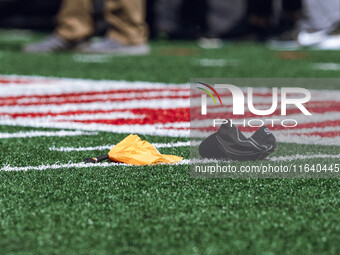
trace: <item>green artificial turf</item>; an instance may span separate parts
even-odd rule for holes
[[[104,58],[109,62],[101,63],[86,63],[74,61],[78,53],[46,54],[23,54],[20,50],[21,45],[27,43],[27,39],[23,41],[6,41],[6,32],[1,32],[0,37],[0,46],[1,56],[0,73],[7,74],[37,75],[63,77],[88,78],[92,79],[137,80],[155,82],[178,83],[187,83],[192,78],[223,78],[227,77],[238,78],[264,77],[305,78],[309,77],[318,78],[340,77],[340,71],[317,71],[312,68],[314,63],[326,63],[331,62],[340,63],[340,55],[335,51],[309,51],[287,52],[278,52],[267,49],[263,44],[251,43],[226,43],[222,49],[200,49],[195,42],[167,42],[163,41],[151,42],[152,52],[149,56]],[[215,66],[202,66],[198,63],[203,59],[212,59],[227,60],[226,65],[221,67]],[[29,41],[38,39],[29,37]]]
[[[150,166],[138,167],[124,166],[114,167],[77,168],[20,172],[0,172],[0,254],[266,254],[337,254],[340,249],[340,183],[338,179],[198,179],[190,178],[189,166]],[[220,50],[205,50],[198,48],[194,42],[152,42],[152,55],[143,57],[120,57],[109,59],[108,63],[79,63],[74,60],[74,53],[35,55],[22,54],[19,50],[21,42],[38,38],[33,34],[25,41],[22,37],[5,39],[7,31],[1,31],[0,36],[0,74],[35,75],[99,79],[156,81],[170,83],[185,83],[196,77],[212,78],[223,77],[243,78],[250,77],[340,77],[340,71],[317,71],[312,68],[314,63],[340,62],[340,55],[335,52],[302,51],[294,54],[282,53],[269,50],[261,44],[249,43],[230,43]],[[115,144],[127,135],[101,132],[96,135],[73,137],[47,137],[0,139],[1,167],[7,166],[37,166],[45,164],[79,163],[84,157],[103,155],[105,151],[66,152],[50,151],[49,147],[84,147]],[[280,144],[272,156],[282,156],[299,154],[340,153],[339,146],[317,146],[289,144]],[[202,59],[229,59],[231,64],[221,67],[204,67],[197,64]],[[162,153],[175,154],[189,159],[189,147],[161,148]],[[187,141],[187,138],[140,136],[153,143]],[[34,130],[47,130],[27,127],[0,126],[0,132],[14,132]],[[297,162],[302,163],[333,163],[337,160],[316,159]]]

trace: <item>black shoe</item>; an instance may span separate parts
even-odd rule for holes
[[[300,30],[295,28],[290,30],[289,30],[282,33],[278,35],[273,37],[267,42],[267,46],[272,49],[277,50],[297,50],[300,48],[300,44],[298,42],[298,37]]]

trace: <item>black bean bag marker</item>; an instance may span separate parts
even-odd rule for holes
[[[276,140],[274,136],[265,125],[259,129],[250,137],[247,139],[235,125],[231,126],[228,124],[222,124],[217,132],[211,135],[204,140],[202,142],[199,147],[199,153],[203,158],[231,160],[248,161],[260,160],[265,158],[275,150],[276,146]]]

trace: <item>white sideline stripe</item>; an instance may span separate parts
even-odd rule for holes
[[[63,130],[59,131],[54,131],[56,132],[50,131],[30,131],[26,132],[8,133],[0,133],[0,139],[18,138],[22,138],[41,137],[59,137],[72,136],[91,135],[96,135],[99,133],[95,132],[73,131],[70,131]]]
[[[51,116],[39,117],[29,118],[31,117],[25,117],[15,118],[18,120],[25,122],[29,119],[33,119],[38,122],[58,121],[77,120],[92,120],[111,119],[109,120],[116,119],[131,119],[144,118],[145,115],[141,114],[141,115],[131,113],[133,112],[126,111],[127,112],[122,112],[102,113],[98,113],[92,114],[86,113],[82,114],[62,115]],[[2,116],[0,119],[5,120],[3,119],[11,120],[11,117],[7,116]]]
[[[335,146],[339,146],[340,144],[340,136],[334,137],[309,136],[305,135],[292,135],[288,133],[278,133],[277,131],[273,131],[273,133],[275,137],[277,142],[284,143],[303,144],[314,145]],[[206,133],[200,132],[194,132],[192,135],[195,137],[204,137],[204,138],[211,134],[211,132],[204,132]],[[246,137],[250,137],[253,133],[249,132],[243,132],[243,133]]]
[[[214,67],[223,67],[227,65],[230,66],[236,66],[240,65],[241,61],[238,59],[210,59],[205,58],[201,59],[198,60],[193,63],[197,64],[201,66]]]
[[[306,144],[310,144],[327,145],[327,146],[334,145],[340,145],[340,137],[330,137],[332,138],[313,136],[303,136],[305,135],[297,136],[288,136],[285,134],[275,134],[277,142],[286,143]],[[68,152],[75,151],[84,151],[105,150],[109,150],[116,145],[101,145],[103,146],[87,147],[50,147],[49,150],[52,151]],[[165,143],[151,143],[157,148],[162,148],[181,147],[196,146],[200,144],[200,141],[194,142],[196,141],[186,141],[188,142]],[[245,137],[249,137],[253,134],[249,132],[244,132]]]
[[[320,104],[319,100],[320,101],[332,101],[339,102],[340,93],[338,93],[335,90],[335,94],[323,94],[321,93],[317,95],[312,95],[312,99],[308,102],[312,107],[313,105],[314,104]],[[253,98],[253,102],[258,110],[265,110],[269,109],[272,104],[272,97],[269,97],[257,96]],[[229,96],[230,97],[221,97],[221,101],[223,102],[224,107],[220,107],[211,109],[209,109],[209,106],[213,106],[212,99],[208,105],[208,112],[221,112],[221,110],[231,112],[233,111],[233,107],[225,107],[233,104],[233,98]],[[191,106],[194,107],[200,107],[201,105],[201,101],[198,97],[196,100],[194,99],[191,100]],[[287,109],[297,108],[294,104],[292,107],[288,106]],[[278,107],[280,107],[281,103],[281,99],[278,99]],[[256,104],[265,104],[263,105],[258,105]],[[307,108],[308,110],[308,105]]]
[[[79,129],[89,131],[101,131],[119,133],[131,133],[132,129],[134,133],[164,136],[183,137],[190,137],[190,130],[184,130],[164,129],[170,125],[159,124],[149,125],[110,125],[93,123],[89,124],[65,122],[53,122],[49,121],[38,123],[34,121],[34,119],[24,121],[16,119],[12,120],[0,120],[0,125],[6,125],[36,127],[70,129]],[[329,137],[331,138],[316,136],[292,135],[286,131],[272,131],[276,137],[278,142],[289,143],[309,144],[330,145],[340,145],[340,137]],[[337,131],[339,127],[328,127],[322,128],[301,129],[303,133]],[[211,132],[191,131],[192,137],[205,137],[211,134]],[[244,134],[248,137],[253,134],[245,131]],[[301,133],[296,129],[291,131],[291,133]],[[174,127],[178,127],[176,123],[173,123]],[[182,124],[178,123],[178,126],[183,126]],[[190,125],[190,122],[185,125]]]
[[[282,143],[303,144],[312,145],[339,146],[340,142],[340,137],[326,137],[316,136],[296,135],[275,134],[275,137],[277,142]],[[197,139],[199,136],[206,137],[212,133],[204,133],[206,134],[199,133],[201,134],[196,134]],[[242,133],[247,137],[250,137],[253,133],[246,132]]]
[[[277,115],[266,117],[260,117],[262,116],[251,118],[243,118],[239,119],[235,118],[233,119],[233,123],[238,126],[238,123],[242,123],[243,126],[243,120],[245,120],[246,124],[250,121],[248,120],[256,119],[263,120],[268,127],[270,127],[271,123],[270,121],[266,121],[266,119],[275,119],[275,124],[276,124],[283,120],[288,119],[293,119],[299,122],[297,124],[316,123],[327,121],[333,121],[340,120],[340,112],[338,111],[329,111],[331,112],[323,113],[312,113],[312,116],[308,116],[300,114],[294,114],[283,116]],[[211,127],[213,120],[211,119],[205,119],[203,120],[192,120],[193,126],[196,127]],[[284,124],[291,124],[288,121]]]
[[[38,126],[40,125],[43,127],[53,127],[53,125],[60,128],[68,128],[70,124],[74,129],[82,128],[81,123],[67,123],[62,126],[62,122],[58,123],[47,123],[50,121],[55,119],[59,120],[86,119],[97,119],[97,114],[77,114],[65,116],[61,115],[55,116],[50,116],[39,118],[32,118],[26,117],[13,119],[8,116],[0,116],[0,124],[7,125],[18,125],[23,126],[28,125],[29,127],[31,122]],[[291,119],[296,119],[299,124],[314,123],[318,123],[326,121],[334,121],[339,120],[339,112],[329,112],[326,114],[313,114],[313,116],[291,115],[288,117]],[[295,133],[308,132],[314,132],[337,131],[339,127],[335,125],[335,127],[317,128],[298,129],[274,131],[275,132],[291,132]],[[111,118],[122,118],[126,114],[126,118],[139,118],[143,116],[139,115],[136,115],[129,113],[110,113],[108,114],[98,114],[98,119],[107,117]],[[190,122],[180,122],[178,123],[166,123],[158,127],[175,128],[190,128]],[[206,120],[196,120],[192,121],[194,127],[210,127],[212,123],[211,119]],[[265,121],[266,118],[258,118],[263,120],[268,127],[270,127],[270,122]],[[242,120],[234,119],[234,123],[238,123],[242,122]],[[276,119],[275,116],[268,119]],[[246,123],[251,119],[245,119]],[[112,130],[116,129],[112,125]],[[94,127],[95,123],[90,124]],[[284,119],[279,117],[277,119]],[[103,131],[108,131],[106,130],[100,130]],[[0,109],[1,112],[1,106]]]
[[[88,147],[60,147],[58,148],[54,147],[50,147],[49,150],[52,151],[68,152],[75,151],[84,151],[103,150],[108,150],[114,147],[116,145],[102,145],[104,146]],[[157,148],[164,148],[183,147],[190,146],[190,141],[185,142],[167,143],[151,143]]]
[[[310,145],[312,144],[316,145],[335,146],[339,146],[340,144],[340,138],[339,136],[335,137],[326,137],[316,136],[296,135],[275,134],[274,134],[276,138],[277,142],[285,143],[302,144],[306,144]]]
[[[278,162],[276,161],[291,161],[296,160],[313,159],[317,158],[322,159],[330,158],[333,159],[340,159],[340,154],[335,155],[323,154],[317,154],[315,155],[298,155],[286,156],[272,157],[271,156],[270,161]],[[340,161],[339,162],[340,164]]]
[[[126,101],[137,101],[133,98],[144,97],[144,99],[137,99],[140,100],[154,100],[156,99],[147,99],[153,97],[178,97],[176,98],[161,98],[156,100],[166,100],[181,99],[180,97],[189,97],[190,95],[189,91],[181,91],[177,92],[167,91],[163,91],[161,92],[128,93],[110,94],[86,95],[74,97],[71,96],[51,98],[25,98],[16,100],[3,98],[0,97],[0,103],[5,104],[11,104],[16,103],[16,105],[6,107],[22,106],[22,104],[28,104],[41,103],[41,105],[35,105],[38,106],[45,105],[47,106],[52,105],[57,108],[61,105],[65,104],[55,105],[55,103],[61,102],[69,100],[74,100],[78,101],[83,100],[98,100],[90,103],[100,103],[104,100],[114,100],[122,98],[130,98],[131,100]],[[271,106],[272,102],[272,98],[258,96],[252,100],[254,104],[258,110],[265,110],[269,108],[268,104]],[[317,98],[313,97],[313,100],[308,103],[312,106],[316,104],[319,105],[322,103],[315,102],[320,100],[325,101],[327,100],[339,102],[340,100],[340,92],[337,99],[334,94],[332,95],[326,95],[321,99],[317,100]],[[232,112],[234,108],[230,107],[216,108],[210,109],[207,111],[211,113],[228,112]],[[222,102],[226,105],[232,105],[232,98],[221,97]],[[201,103],[200,100],[191,100],[191,107],[200,107]],[[297,107],[294,105],[288,105],[286,109],[294,109]],[[76,103],[67,103],[70,104],[82,104],[81,103],[74,102]],[[256,105],[258,104],[266,104],[264,105]],[[120,103],[118,100],[116,103]]]
[[[189,84],[172,84],[152,82],[135,81],[135,82],[124,81],[104,80],[77,79],[53,77],[31,76],[9,75],[1,75],[0,77],[9,80],[29,80],[30,82],[26,84],[9,83],[5,84],[0,84],[0,97],[26,95],[43,95],[63,93],[82,92],[92,92],[94,88],[98,91],[105,91],[115,89],[138,89],[142,90],[147,89],[163,89],[168,90],[169,88],[184,89],[190,90]],[[310,90],[312,94],[312,98],[320,98],[321,100],[330,99],[336,100],[340,95],[340,90]],[[271,88],[260,87],[256,87],[254,91],[261,93],[266,93],[271,91]],[[246,92],[248,90],[244,87],[241,87],[242,91]]]
[[[233,109],[231,103],[229,106],[227,105],[223,108],[217,107],[219,108],[209,108],[209,105],[207,112],[210,113],[233,113]],[[315,108],[317,107],[322,108],[327,104],[328,108],[330,105],[331,104],[327,102],[325,103],[319,103],[314,100],[309,102],[310,104],[306,106],[307,110],[310,110],[311,107]],[[254,103],[255,108],[258,110],[268,110],[269,108],[269,104],[259,105],[257,104],[261,103],[261,104],[265,102],[257,102],[259,103]],[[288,110],[292,109],[296,109],[298,108],[294,105],[287,105],[286,108]],[[250,113],[246,106],[245,111],[245,113]],[[277,110],[281,110],[281,106],[279,104]],[[275,114],[272,116],[281,116],[280,113],[279,114]],[[335,100],[329,99],[332,101],[337,101]],[[287,117],[289,114],[288,112]],[[193,104],[190,105],[193,106]],[[197,107],[199,107],[198,104]]]
[[[0,113],[33,113],[40,112],[44,113],[49,112],[57,113],[70,111],[87,110],[111,110],[126,109],[145,108],[164,109],[181,108],[185,108],[190,106],[190,100],[186,99],[151,99],[149,100],[145,99],[140,100],[132,100],[121,102],[103,102],[81,103],[74,103],[58,105],[51,104],[41,105],[36,105],[22,106],[18,105],[12,106],[4,106],[0,107]]]
[[[20,126],[33,127],[51,128],[70,129],[77,129],[89,131],[101,131],[115,133],[131,133],[132,130],[135,133],[142,134],[163,136],[182,137],[189,137],[191,131],[187,130],[178,130],[164,129],[164,124],[158,124],[148,125],[150,124],[142,125],[117,125],[103,124],[93,123],[89,124],[83,123],[61,122],[56,122],[48,121],[39,123],[32,119],[26,119],[25,121],[16,119],[0,119],[0,125]]]
[[[67,168],[80,168],[103,167],[113,167],[132,166],[122,163],[107,162],[103,163],[94,164],[78,163],[59,164],[47,165],[34,166],[16,167],[12,167],[9,165],[4,166],[0,171],[20,171],[37,170],[41,171],[42,170],[58,169]],[[318,154],[314,155],[296,155],[292,156],[274,157],[267,159],[272,162],[289,161],[309,159],[315,159],[320,158],[325,159],[327,158],[340,159],[340,154],[336,155],[322,154]],[[217,163],[221,161],[216,160],[196,159],[188,160],[190,159],[185,159],[181,161],[171,165],[187,165],[201,163]],[[135,165],[131,167],[136,167]]]
[[[126,164],[122,164],[110,162],[111,163],[106,162],[105,163],[97,164],[76,163],[60,164],[46,165],[34,166],[18,167],[4,166],[0,171],[19,171],[38,170],[47,170],[52,169],[71,168],[80,168],[99,167],[108,167],[121,166],[125,165],[126,167]]]
[[[88,63],[105,63],[110,62],[113,58],[112,56],[106,55],[90,55],[80,54],[76,54],[72,56],[72,59],[77,62]]]
[[[318,70],[322,70],[329,71],[327,70],[334,71],[340,71],[340,64],[338,63],[331,62],[327,63],[317,63],[313,64],[313,69]]]
[[[138,97],[162,97],[171,96],[175,97],[190,96],[190,91],[169,91],[165,90],[163,91],[158,91],[146,92],[142,91],[138,93],[134,92],[128,93],[119,93],[105,94],[105,93],[93,95],[85,95],[77,96],[67,95],[63,97],[40,98],[36,97],[29,98],[13,99],[0,98],[0,102],[4,104],[17,103],[17,104],[32,103],[42,103],[51,104],[61,102],[68,100],[106,100],[126,98],[130,98],[132,99]]]
[[[91,92],[95,89],[97,92],[110,90],[131,89],[139,89],[142,91],[146,89],[163,89],[167,90],[171,88],[178,89],[189,89],[189,84],[171,84],[151,82],[146,82],[138,81],[134,82],[124,81],[99,80],[76,79],[47,77],[27,76],[15,76],[1,75],[2,78],[17,80],[15,79],[26,79],[32,81],[31,83],[25,84],[7,83],[9,84],[0,84],[0,97],[26,95],[43,95],[60,94],[78,92],[76,93],[87,92]]]

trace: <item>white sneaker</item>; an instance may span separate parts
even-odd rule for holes
[[[303,47],[308,47],[316,45],[326,40],[326,39],[328,35],[327,31],[323,30],[314,32],[301,31],[299,32],[297,40],[298,44]]]
[[[314,49],[321,50],[340,50],[340,22],[339,25],[329,33],[327,35],[324,40],[313,47]]]

